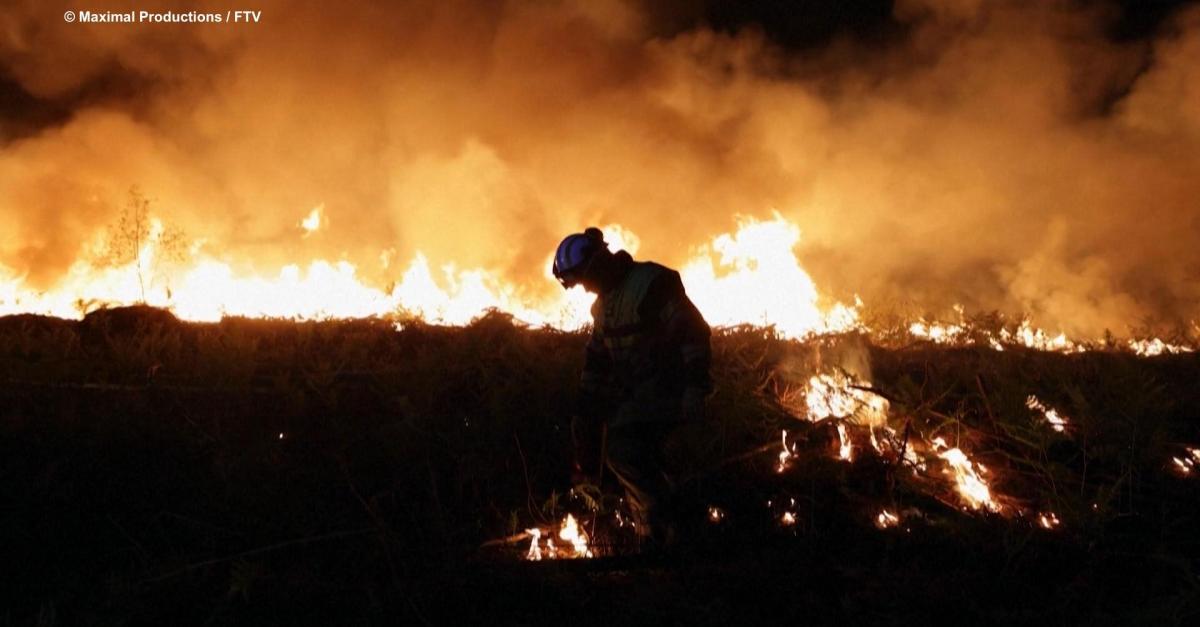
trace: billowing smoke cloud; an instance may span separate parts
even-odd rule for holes
[[[337,9],[326,3],[258,2],[261,24],[173,25],[64,23],[64,10],[218,10],[230,8],[214,2],[77,3],[24,0],[0,14],[0,75],[19,90],[0,132],[0,263],[37,285],[50,286],[116,217],[131,184],[145,191],[157,213],[242,269],[271,272],[284,262],[345,258],[380,285],[396,279],[402,268],[382,265],[381,256],[403,263],[420,249],[434,262],[493,269],[537,292],[551,289],[541,267],[560,236],[590,224],[618,222],[642,237],[641,255],[679,264],[692,247],[734,227],[734,214],[764,216],[776,209],[805,231],[799,255],[823,292],[842,300],[856,293],[870,304],[940,311],[952,304],[1032,314],[1037,323],[1075,333],[1123,332],[1145,320],[1191,320],[1200,305],[1200,26],[1200,11],[1177,11],[1152,37],[1118,41],[1111,37],[1112,7],[1064,2],[897,1],[893,17],[903,35],[882,43],[840,38],[801,50],[780,48],[754,28],[733,34],[687,26],[623,0],[504,2],[425,0]],[[319,205],[329,224],[306,238],[298,222]]]

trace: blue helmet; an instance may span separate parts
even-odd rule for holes
[[[572,234],[563,239],[556,251],[552,269],[553,274],[566,289],[578,284],[580,280],[586,273],[597,253],[608,251],[602,232],[598,228],[590,227],[582,233]]]

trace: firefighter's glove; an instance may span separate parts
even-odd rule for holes
[[[682,399],[682,416],[685,421],[692,422],[700,422],[705,418],[706,412],[706,401],[708,394],[706,390],[696,387],[688,387],[684,392]]]

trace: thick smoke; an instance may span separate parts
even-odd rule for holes
[[[533,295],[551,289],[542,267],[560,235],[593,223],[619,223],[641,236],[642,255],[679,264],[691,248],[735,226],[734,216],[781,213],[805,232],[798,254],[822,291],[840,300],[858,294],[870,304],[939,312],[952,305],[1030,313],[1038,324],[1080,334],[1123,332],[1146,321],[1194,320],[1200,303],[1200,11],[1179,11],[1150,38],[1113,41],[1111,7],[1064,2],[897,1],[894,17],[904,36],[869,44],[844,37],[801,50],[780,49],[753,27],[731,35],[700,26],[665,30],[663,15],[620,0],[543,2],[415,0],[384,6],[337,7],[326,3],[259,2],[263,23],[227,25],[67,24],[60,16],[78,3],[24,0],[0,13],[0,77],[23,93],[6,101],[0,134],[0,265],[48,287],[116,220],[127,189],[136,183],[152,200],[152,210],[240,269],[274,272],[281,263],[345,258],[380,286],[395,278],[418,249],[435,263],[488,268],[521,282]],[[172,9],[225,12],[216,2],[96,3],[89,10]],[[329,224],[306,238],[298,222],[320,204]]]

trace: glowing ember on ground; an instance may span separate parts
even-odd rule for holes
[[[1183,475],[1191,475],[1200,465],[1200,448],[1196,447],[1184,447],[1185,453],[1183,456],[1172,457],[1172,461],[1176,469]]]
[[[713,523],[720,523],[725,517],[725,512],[721,508],[714,506],[710,506],[708,509],[708,520]]]
[[[885,529],[897,526],[900,520],[898,516],[885,509],[876,516],[875,525],[880,529]]]
[[[1056,409],[1050,408],[1044,404],[1035,395],[1029,395],[1025,404],[1029,409],[1040,412],[1055,432],[1064,432],[1068,422],[1066,418],[1058,413]]]
[[[796,523],[796,519],[794,514],[791,511],[783,513],[780,519],[781,524],[785,526],[791,526]]]
[[[1052,529],[1056,528],[1060,525],[1060,521],[1056,514],[1052,512],[1048,512],[1044,513],[1040,513],[1038,517],[1038,522],[1040,526],[1046,529]]]

